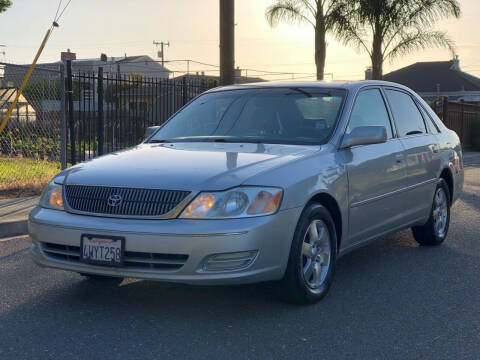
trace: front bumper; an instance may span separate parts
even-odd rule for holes
[[[31,253],[34,261],[41,266],[73,271],[82,273],[196,284],[228,284],[249,283],[281,279],[285,271],[295,227],[301,212],[300,208],[284,210],[274,215],[254,218],[219,220],[191,220],[183,219],[161,220],[144,220],[105,218],[79,215],[36,207],[29,216],[29,232],[32,239]],[[125,237],[125,251],[131,254],[152,254],[152,259],[159,254],[167,256],[188,255],[187,259],[181,267],[164,269],[149,265],[140,267],[134,266],[117,267],[99,266],[82,263],[75,257],[57,257],[46,251],[46,243],[55,248],[63,246],[69,250],[79,248],[82,234],[89,234]],[[239,252],[256,252],[254,259],[248,266],[233,270],[206,271],[203,265],[210,255]]]

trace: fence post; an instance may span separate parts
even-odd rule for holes
[[[71,154],[71,161],[72,165],[76,165],[76,157],[75,134],[74,118],[73,97],[73,89],[72,68],[72,64],[71,60],[67,60],[67,70],[66,89],[68,104],[68,109],[69,131],[70,148]]]
[[[183,95],[183,102],[182,106],[184,106],[187,102],[187,98],[188,98],[187,94],[186,77],[185,75],[182,79]]]
[[[464,143],[466,143],[468,142],[468,135],[470,134],[466,134],[465,131],[466,127],[465,126],[465,114],[464,99],[460,100],[461,108],[460,107],[461,115],[461,135],[459,135],[461,138],[462,142],[465,145],[469,145]]]
[[[98,102],[98,155],[101,156],[104,154],[104,115],[103,106],[104,98],[103,75],[103,67],[98,67],[98,80],[97,84]]]
[[[60,98],[61,96],[60,103],[60,150],[61,170],[65,169],[67,166],[67,156],[66,133],[66,101],[65,92],[66,88],[65,87],[65,66],[63,62],[60,66],[60,81],[61,93]]]
[[[448,99],[447,97],[443,97],[442,115],[442,120],[445,125],[448,117]]]

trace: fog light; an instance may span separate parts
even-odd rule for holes
[[[259,251],[245,251],[247,252],[226,253],[213,255],[207,258],[203,264],[202,271],[209,272],[227,271],[236,270],[248,267],[254,260],[258,252]]]

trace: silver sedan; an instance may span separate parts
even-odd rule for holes
[[[31,253],[35,261],[42,266],[74,271],[91,278],[126,277],[196,284],[228,284],[275,281],[288,299],[302,304],[317,301],[329,291],[339,256],[395,231],[412,228],[415,239],[422,245],[440,245],[447,237],[451,205],[459,197],[463,184],[462,151],[458,136],[444,125],[424,101],[409,89],[397,84],[375,81],[346,83],[270,83],[216,88],[197,97],[162,126],[151,129],[146,141],[138,146],[74,166],[58,174],[44,191],[40,204],[29,216],[29,229],[32,240]]]

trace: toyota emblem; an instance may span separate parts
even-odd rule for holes
[[[115,207],[119,206],[122,202],[123,199],[121,195],[116,194],[114,195],[109,196],[108,201],[107,199],[107,204],[111,207]]]

